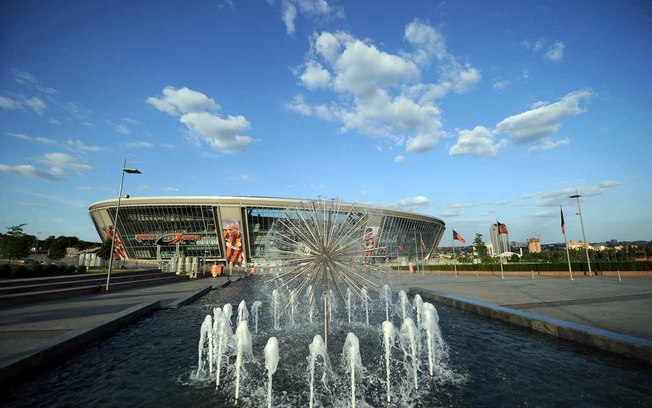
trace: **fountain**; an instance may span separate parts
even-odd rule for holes
[[[259,301],[255,301],[252,305],[252,313],[254,314],[255,328],[255,332],[257,335],[258,331],[258,326],[259,310],[263,303]]]
[[[360,375],[363,368],[360,353],[360,349],[359,340],[355,334],[348,332],[343,349],[342,354],[344,366],[350,378],[351,407],[355,408],[356,404],[356,373],[358,373],[358,381],[360,381]]]
[[[290,209],[273,227],[268,237],[269,264],[276,265],[274,275],[247,279],[210,293],[192,305],[159,312],[86,352],[78,358],[3,396],[7,407],[58,406],[92,406],[130,404],[163,408],[185,405],[196,407],[323,406],[518,406],[595,405],[649,406],[652,396],[647,386],[652,379],[650,367],[624,359],[501,325],[445,307],[438,309],[417,295],[412,299],[403,291],[398,291],[396,304],[387,275],[375,263],[365,261],[360,248],[368,217],[355,209],[313,203],[306,209]],[[356,301],[365,308],[364,324],[354,314]],[[234,335],[231,304],[239,304]],[[252,302],[253,322],[248,317],[247,302]],[[271,317],[259,321],[260,308]],[[577,382],[578,375],[593,379],[589,382]],[[254,335],[248,327],[255,325]],[[331,365],[338,358],[341,364]]]
[[[396,336],[396,331],[391,321],[385,321],[382,323],[383,339],[385,350],[386,385],[387,393],[387,403],[391,402],[391,364],[390,366],[391,358],[391,350],[394,345]]]
[[[267,393],[268,407],[271,408],[272,406],[272,378],[277,369],[279,361],[279,350],[278,341],[276,337],[270,337],[264,350],[265,359],[265,363],[268,373],[268,395]]]

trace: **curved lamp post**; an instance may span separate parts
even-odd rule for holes
[[[576,194],[571,196],[567,196],[570,198],[576,198],[577,200],[578,210],[578,214],[580,218],[582,232],[582,236],[585,244],[585,249],[588,267],[589,276],[593,276],[592,273],[589,255],[588,250],[588,241],[586,240],[583,222],[582,214],[579,199],[582,196],[578,194],[576,189]]]
[[[113,232],[109,262],[108,269],[105,291],[106,290],[108,293],[110,284],[110,279],[113,263],[114,254],[115,238],[117,234],[117,230],[118,215],[120,207],[122,195],[124,176],[125,173],[134,174],[141,174],[140,170],[133,168],[126,168],[126,159],[125,159],[122,167],[121,174],[121,178],[119,190],[118,202],[114,219],[113,226]]]

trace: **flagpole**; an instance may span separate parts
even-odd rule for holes
[[[455,250],[455,240],[454,238],[452,244],[453,248],[454,256],[453,262],[454,260],[454,266],[455,274],[456,278],[458,276],[457,267],[457,262]]]
[[[424,255],[424,248],[425,244],[424,244],[422,236],[422,232],[419,233],[419,234],[421,246],[421,250],[422,268],[422,274],[425,278],[425,272],[424,265],[423,263],[425,262]]]
[[[502,235],[501,228],[501,223],[497,222],[496,220],[498,231],[498,243],[497,247],[500,252],[501,243],[501,239],[500,235]],[[504,279],[504,273],[502,257],[502,253],[499,252],[499,259],[501,271],[501,279]],[[506,227],[505,228],[505,232],[507,232]],[[504,223],[503,225],[504,228]]]
[[[572,275],[572,270],[569,252],[568,243],[565,231],[565,224],[563,216],[563,211],[561,207],[560,206],[561,219],[561,223],[562,231],[564,238],[567,257],[568,266],[569,270],[570,280],[573,281],[574,279]]]

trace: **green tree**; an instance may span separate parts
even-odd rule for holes
[[[77,237],[65,236],[59,236],[51,242],[49,249],[49,258],[54,259],[61,259],[65,257],[67,253],[67,248],[74,248],[81,249],[83,248],[82,243]]]
[[[27,224],[19,224],[19,225],[8,227],[8,232],[5,234],[0,234],[0,258],[7,259],[16,259],[23,258],[29,255],[31,247],[35,241],[36,237],[24,233],[22,227]]]
[[[473,247],[474,253],[478,257],[484,262],[489,259],[489,252],[484,242],[482,234],[477,233],[473,242]]]
[[[112,240],[110,239],[106,239],[102,244],[100,248],[97,253],[98,257],[104,260],[109,260],[109,259],[111,255],[111,248]]]

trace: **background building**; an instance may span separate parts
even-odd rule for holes
[[[505,252],[510,252],[510,247],[509,234],[498,234],[498,228],[497,224],[492,224],[490,228],[491,244],[492,248],[493,256],[498,256]]]
[[[205,262],[264,265],[263,250],[267,233],[276,219],[283,216],[285,209],[304,206],[309,200],[255,197],[212,196],[208,197],[153,197],[125,198],[121,199],[116,232],[113,225],[118,199],[96,202],[89,207],[89,214],[102,240],[115,236],[115,254],[118,259],[163,261],[178,257],[201,257]],[[445,223],[437,218],[410,212],[365,205],[355,205],[354,210],[368,214],[368,227],[376,236],[375,245],[382,249],[375,252],[384,254],[381,262],[396,262],[402,259],[429,259],[436,248],[445,229]]]
[[[540,253],[542,249],[541,244],[541,242],[539,238],[529,238],[528,241],[528,249],[530,253]]]

